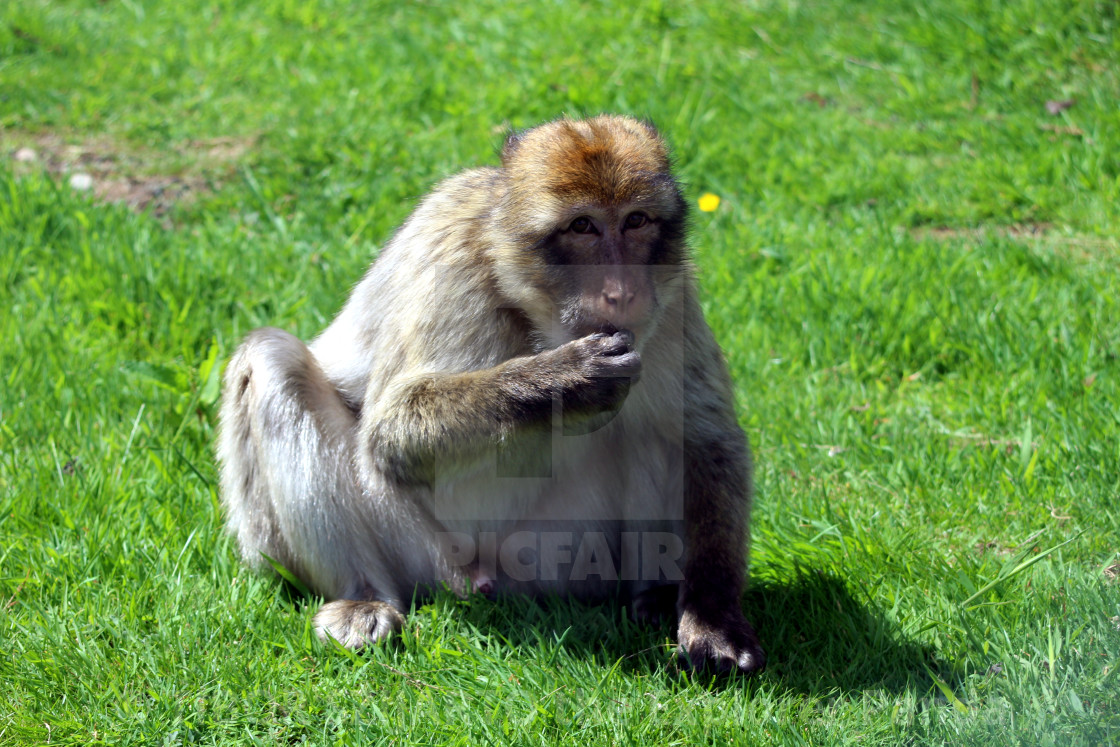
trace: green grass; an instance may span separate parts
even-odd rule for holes
[[[392,3],[332,0],[10,1],[0,6],[0,641],[0,743],[462,743],[1115,744],[1120,741],[1120,63],[1119,16],[1115,2],[894,2]],[[219,368],[246,331],[270,323],[309,337],[328,322],[376,249],[436,179],[470,165],[493,162],[504,128],[600,110],[650,116],[672,141],[689,199],[715,191],[723,204],[692,227],[709,318],[727,353],[758,465],[751,590],[743,602],[772,658],[767,672],[747,683],[708,683],[675,671],[668,630],[634,629],[618,607],[441,599],[412,613],[402,640],[357,657],[319,645],[308,629],[311,609],[274,580],[245,573],[223,531],[212,453]],[[66,168],[151,193],[147,213],[69,190]],[[24,145],[40,154],[31,165],[7,157]],[[1073,106],[1053,116],[1045,102],[1073,99]]]

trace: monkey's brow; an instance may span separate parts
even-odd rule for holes
[[[631,211],[638,209],[657,214],[667,212],[673,205],[661,194],[640,193],[612,204],[594,200],[586,200],[571,204],[556,218],[559,224],[587,214],[602,211],[614,211],[621,217]]]
[[[671,173],[666,171],[660,171],[640,170],[634,172],[631,178],[634,182],[646,183],[659,189],[676,189],[678,185],[675,179]]]
[[[608,200],[598,199],[594,197],[569,203],[566,213],[573,216],[591,209],[630,207],[655,208],[666,208],[674,203],[673,195],[678,191],[677,181],[669,173],[641,171],[627,177],[624,184],[614,188],[615,195],[624,193],[625,197]]]
[[[678,184],[670,172],[645,169],[637,169],[630,171],[623,168],[618,172],[608,174],[605,178],[597,180],[593,186],[581,181],[562,181],[548,185],[549,191],[566,201],[571,208],[586,209],[592,207],[607,207],[646,201],[652,204],[667,204],[673,201],[673,195],[679,191]]]

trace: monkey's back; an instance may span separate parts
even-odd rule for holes
[[[494,364],[510,351],[490,330],[498,308],[487,249],[482,240],[493,201],[484,197],[493,193],[501,171],[491,167],[470,170],[446,179],[420,203],[379,254],[332,323],[309,345],[328,377],[351,403],[368,403],[368,388],[377,391],[399,376],[426,370],[468,370]]]

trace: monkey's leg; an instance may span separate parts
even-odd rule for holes
[[[695,669],[712,669],[721,673],[737,671],[748,675],[765,667],[766,658],[754,630],[742,614],[741,597],[747,550],[747,526],[749,518],[749,455],[743,434],[732,430],[720,438],[686,447],[685,523],[688,537],[686,561],[678,599],[679,624],[678,637],[681,659]]]
[[[378,547],[377,511],[369,507],[359,486],[353,459],[357,419],[325,376],[308,348],[298,338],[276,329],[254,330],[237,352],[226,370],[219,452],[222,469],[222,493],[231,529],[237,536],[244,559],[250,566],[267,567],[264,554],[285,566],[318,593],[340,600],[326,604],[314,620],[320,636],[331,635],[352,648],[383,637],[401,626],[401,612],[386,599],[400,605],[391,569]]]

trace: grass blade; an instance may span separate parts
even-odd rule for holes
[[[926,665],[926,670],[937,688],[941,691],[956,710],[967,715],[969,711],[969,707],[957,697],[950,686],[942,680]]]
[[[266,554],[262,552],[260,554],[284,580],[291,584],[304,598],[311,598],[313,595],[309,588],[289,570],[283,565]]]
[[[1019,574],[1059,549],[1077,540],[1084,532],[1079,532],[1078,534],[1066,541],[1054,546],[1019,564],[1008,573],[1002,574],[981,588],[961,603],[963,607],[968,607],[970,603],[982,596],[993,588]]]

